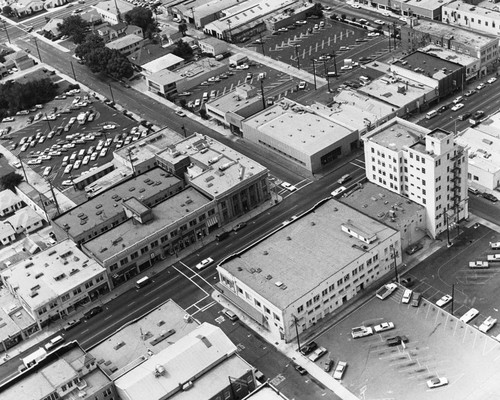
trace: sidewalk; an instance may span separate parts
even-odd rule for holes
[[[237,314],[240,320],[264,338],[267,342],[275,347],[286,356],[298,364],[307,369],[308,373],[344,400],[359,399],[355,395],[350,392],[329,374],[323,371],[320,365],[316,365],[306,357],[301,355],[297,350],[297,345],[295,341],[286,344],[284,341],[279,341],[260,325],[243,313],[231,303],[217,289],[212,293],[212,297],[223,307],[231,310]],[[329,329],[334,324],[344,319],[361,306],[372,298],[374,293],[380,286],[388,281],[393,279],[393,276],[386,275],[353,301],[338,309],[335,314],[324,318],[308,331],[301,334],[300,338],[302,343],[306,343],[318,337],[325,331]],[[432,240],[426,237],[423,249],[415,254],[404,259],[405,263],[398,267],[398,274],[400,277],[431,255],[435,252],[447,245],[447,241]],[[484,225],[500,233],[500,227],[470,213],[469,220],[462,225],[468,228],[473,226],[477,223]]]
[[[205,237],[203,241],[198,241],[192,246],[179,252],[176,256],[170,256],[159,262],[152,267],[116,288],[112,291],[101,296],[94,302],[87,304],[87,308],[51,324],[43,330],[36,333],[30,338],[21,342],[16,346],[8,350],[8,359],[6,360],[4,354],[0,361],[0,365],[3,363],[15,357],[46,339],[61,331],[64,325],[72,319],[83,318],[83,313],[89,308],[99,305],[103,305],[115,299],[126,292],[135,287],[135,282],[142,277],[146,276],[153,277],[188,255],[193,254],[208,243],[216,240],[216,234],[221,231],[219,230]],[[271,200],[251,211],[223,228],[225,230],[230,230],[235,225],[241,222],[249,220],[261,214],[281,202],[282,197],[271,192]]]

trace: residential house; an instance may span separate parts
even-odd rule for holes
[[[16,240],[16,237],[14,228],[8,224],[4,223],[0,223],[0,243],[3,245],[8,245]]]
[[[123,0],[110,0],[101,2],[93,6],[95,10],[99,13],[103,21],[108,22],[112,24],[117,24],[122,21],[123,21],[123,17],[127,12],[132,10],[135,6],[131,3],[127,2]]]
[[[61,35],[58,25],[63,23],[63,19],[61,18],[52,18],[41,30],[42,34],[46,37],[51,38],[49,39],[55,38],[59,38]]]
[[[144,39],[140,36],[134,34],[130,34],[115,40],[106,44],[105,46],[112,50],[117,50],[124,55],[127,56],[136,51],[143,45]]]
[[[44,222],[43,218],[38,215],[32,208],[28,207],[24,207],[13,215],[6,219],[12,226],[16,231],[17,235],[25,232],[28,234],[33,232],[43,227]]]
[[[13,213],[18,210],[24,207],[25,205],[23,202],[15,193],[8,189],[7,189],[0,192],[0,217],[3,217]]]
[[[20,50],[6,56],[5,57],[5,64],[7,65],[12,64],[16,66],[19,70],[24,70],[29,68],[35,65],[35,61],[31,58],[29,56],[24,50]]]
[[[44,2],[37,0],[18,0],[17,2],[12,4],[11,6],[14,12],[20,17],[30,15],[34,13],[39,12],[44,10]]]

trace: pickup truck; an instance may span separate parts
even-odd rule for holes
[[[489,268],[489,264],[488,261],[470,261],[469,264],[469,268]]]
[[[378,289],[376,293],[376,297],[382,300],[383,300],[389,296],[397,289],[397,285],[393,283],[391,283],[383,286],[379,289]]]
[[[487,255],[487,260],[490,261],[500,261],[500,252],[499,254]]]

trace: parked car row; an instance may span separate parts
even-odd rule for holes
[[[310,361],[315,362],[319,360],[323,356],[329,352],[325,347],[319,346],[313,341],[308,343],[301,346],[300,350],[301,354],[308,357]],[[347,367],[347,363],[343,361],[338,361],[335,370],[333,374],[334,379],[341,380],[344,374]],[[334,359],[329,358],[323,363],[323,368],[325,372],[330,372],[335,364]],[[302,375],[307,374],[307,370],[298,364],[294,363],[294,368]]]

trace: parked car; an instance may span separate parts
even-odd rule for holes
[[[493,84],[492,83],[496,82],[497,79],[494,77],[493,77],[487,80],[488,85],[489,84]]]
[[[306,87],[306,82],[304,81],[300,81],[298,87],[299,90],[304,90]]]
[[[347,367],[347,363],[342,361],[339,361],[333,375],[334,379],[341,380],[344,374]]]
[[[476,88],[476,90],[480,90],[484,88],[486,86],[485,83],[480,83]]]
[[[487,333],[496,323],[497,321],[498,320],[490,316],[479,326],[479,330],[482,332]]]
[[[233,227],[233,231],[235,231],[235,232],[239,230],[244,228],[247,224],[246,222],[242,222],[237,224]]]
[[[427,381],[427,384],[428,388],[435,388],[443,386],[448,384],[449,383],[447,378],[443,377],[441,378],[433,378]]]
[[[213,263],[214,261],[212,258],[208,257],[196,265],[196,269],[201,270],[207,267]]]
[[[309,354],[318,348],[318,346],[316,342],[312,341],[302,346],[300,350],[301,354],[305,355],[305,356]]]
[[[331,359],[328,359],[324,364],[324,371],[326,372],[330,372],[333,367],[334,363],[335,362]]]
[[[356,327],[352,328],[351,333],[351,334],[354,339],[363,337],[373,335],[373,330],[371,327],[359,326],[361,327]]]
[[[466,91],[468,92],[465,92],[464,96],[467,97],[469,97],[475,94],[476,92],[477,94],[477,91],[473,89],[470,90]]]
[[[401,284],[406,287],[412,287],[414,284],[414,282],[412,278],[410,277],[408,277],[401,280]]]
[[[464,104],[462,103],[458,103],[454,105],[451,109],[451,111],[455,112],[459,110],[464,107]]]
[[[493,195],[489,193],[484,193],[483,192],[482,197],[494,203],[498,201],[497,197],[496,197]]]
[[[415,253],[424,247],[423,246],[421,243],[417,243],[408,247],[405,251],[408,255],[411,255]]]
[[[376,333],[378,333],[394,329],[394,323],[390,322],[384,322],[382,323],[377,325],[373,328]]]
[[[223,309],[223,313],[230,321],[234,321],[238,320],[238,316],[232,311],[227,309]]]
[[[400,336],[394,336],[396,337],[391,337],[386,340],[386,344],[390,347],[394,347],[399,345],[402,341],[402,337]]]
[[[66,332],[67,331],[72,329],[78,325],[82,322],[81,319],[74,319],[69,321],[63,326],[63,328]]]
[[[103,309],[101,306],[97,306],[84,313],[84,316],[87,320],[95,316],[103,311]]]
[[[452,300],[452,296],[448,295],[443,295],[436,303],[436,305],[440,307],[443,307],[448,304]]]
[[[479,311],[477,309],[473,308],[472,308],[466,312],[459,320],[465,323],[468,323],[473,319],[479,314]]]
[[[414,292],[412,296],[411,306],[414,307],[418,307],[420,303],[422,297],[421,293],[417,292]]]
[[[299,372],[300,375],[304,375],[307,374],[307,370],[300,366],[301,365],[295,364],[294,365],[295,370]]]
[[[342,185],[344,183],[352,179],[351,175],[350,174],[347,174],[343,175],[338,181],[337,179],[337,183]]]
[[[323,347],[319,347],[309,356],[309,360],[313,362],[317,361],[320,358],[327,353],[327,349]]]

